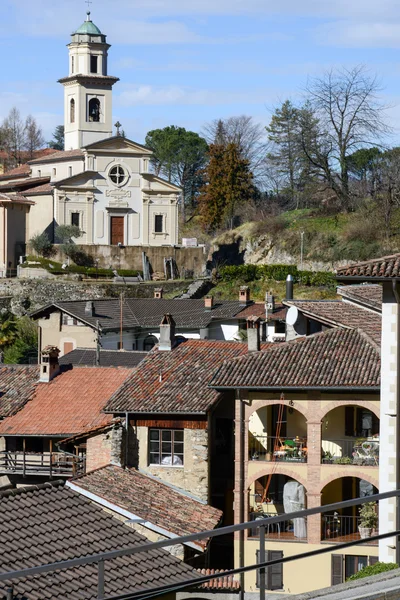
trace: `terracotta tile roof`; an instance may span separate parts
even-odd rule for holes
[[[54,151],[50,154],[46,156],[42,157],[29,161],[28,165],[42,163],[53,162],[62,160],[66,159],[83,158],[84,154],[82,150],[78,149],[62,151]]]
[[[78,488],[91,493],[123,510],[127,511],[168,532],[177,536],[181,536],[214,529],[219,523],[222,517],[222,511],[194,499],[157,479],[130,468],[126,469],[113,465],[109,465],[72,480],[73,489]],[[207,545],[208,540],[199,540],[198,545],[204,549]]]
[[[30,177],[23,179],[13,180],[7,183],[4,182],[0,184],[0,190],[7,192],[8,191],[18,190],[21,191],[25,189],[31,189],[31,186],[35,187],[37,185],[41,185],[50,181],[50,177],[37,177],[35,178]]]
[[[0,202],[3,203],[15,203],[20,204],[33,205],[34,203],[35,202],[31,201],[23,196],[16,194],[6,194],[2,192],[0,192]]]
[[[80,494],[55,482],[0,493],[0,572],[16,570],[142,545],[148,542],[145,538],[113,517],[102,508]],[[114,559],[105,563],[105,597],[149,590],[160,585],[176,584],[199,576],[196,571],[166,551],[161,549]],[[87,600],[97,598],[97,565],[93,564],[14,580],[14,597],[27,600]],[[1,597],[5,597],[5,591],[9,586],[9,582],[0,582]]]
[[[110,415],[106,415],[101,411],[111,396],[122,384],[131,372],[127,369],[104,367],[77,367],[61,373],[48,383],[39,383],[30,401],[18,412],[0,423],[0,432],[4,435],[46,435],[65,436],[75,434],[87,429],[105,424],[110,421]]]
[[[337,269],[337,279],[341,280],[345,280],[348,278],[354,278],[366,280],[379,280],[383,281],[389,279],[400,278],[400,253],[391,255],[370,260]]]
[[[204,328],[210,325],[214,320],[226,320],[239,319],[238,314],[245,308],[237,301],[225,301],[217,302],[211,310],[205,310],[204,299],[162,299],[126,298],[123,307],[123,327],[126,328],[139,326],[145,328],[158,328],[162,319],[165,314],[172,314],[178,328]],[[102,330],[119,330],[120,324],[120,299],[93,299],[94,315],[88,315],[85,311],[86,301],[72,301],[60,302],[46,306],[32,313],[32,318],[40,318],[40,316],[57,310],[61,310],[76,318],[93,326],[99,321]]]
[[[323,389],[328,388],[354,388],[365,389],[380,388],[380,356],[376,345],[360,330],[335,328],[325,332],[283,343],[269,345],[264,352],[254,352],[233,360],[222,365],[211,381],[210,386],[218,388],[271,388],[275,389],[310,388]]]
[[[254,316],[262,318],[265,320],[266,314],[265,303],[261,302],[257,302],[247,306],[238,313],[237,312],[236,318],[242,318],[246,319],[249,317]],[[273,312],[268,311],[268,321],[285,320],[286,317],[287,307],[281,304],[277,304]]]
[[[99,366],[134,368],[147,356],[148,352],[119,350],[112,350],[100,349],[100,362]],[[75,365],[96,366],[96,350],[91,348],[76,348],[59,359],[59,363],[62,365]]]
[[[247,351],[247,344],[236,342],[229,342],[201,340],[188,340],[170,351],[159,351],[156,346],[139,365],[135,371],[114,394],[104,410],[112,412],[153,413],[206,413],[209,409],[219,398],[219,394],[207,386],[213,372],[225,361],[243,354]]]
[[[30,188],[23,191],[23,194],[26,195],[45,194],[52,193],[53,189],[53,188],[52,184],[48,183],[44,183],[46,184],[39,185],[35,187]]]
[[[199,574],[205,576],[217,574],[222,575],[218,578],[214,578],[198,586],[198,588],[211,590],[236,591],[240,590],[240,582],[235,579],[233,575],[224,575],[225,571],[216,569],[207,569],[203,568],[197,570]]]
[[[17,167],[8,171],[1,176],[0,179],[1,180],[14,177],[15,176],[30,175],[31,169],[27,163],[20,165]]]
[[[359,284],[357,285],[348,285],[337,287],[337,293],[342,297],[360,305],[373,309],[380,312],[382,311],[382,286],[378,284]]]
[[[39,367],[36,365],[29,366],[23,365],[0,365],[0,417],[3,418],[14,414],[23,407],[23,406],[33,395],[39,380]]]
[[[336,327],[341,327],[354,329],[359,328],[369,335],[379,345],[381,341],[381,314],[339,300],[328,301],[320,300],[311,301],[307,300],[299,300],[297,301],[286,301],[287,305],[297,307],[299,311],[312,318],[322,323]]]

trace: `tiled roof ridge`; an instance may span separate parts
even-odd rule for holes
[[[368,333],[363,330],[359,328],[352,329],[356,331],[357,331],[359,335],[365,339],[376,351],[379,355],[380,357],[381,353],[381,349],[380,345],[375,342],[368,334]]]
[[[323,331],[317,332],[308,336],[303,336],[278,344],[270,344],[264,351],[254,352],[248,352],[240,356],[225,360],[211,376],[207,387],[213,387],[213,381],[218,381],[218,377],[221,371],[227,366],[231,365],[232,367],[236,364],[244,363],[255,356],[262,356],[266,357],[272,353],[279,355],[284,351],[288,349],[288,354],[291,348],[299,345],[310,346],[320,338],[334,337],[358,336],[362,337],[365,342],[370,345],[380,359],[380,354],[378,345],[364,332],[356,328],[348,328],[346,329],[338,327]]]
[[[48,481],[41,484],[35,484],[24,487],[19,488],[15,488],[2,491],[0,491],[0,499],[6,498],[12,496],[16,496],[35,491],[41,490],[47,488],[56,488],[64,486],[65,482],[64,480],[55,480],[51,481]]]
[[[396,253],[392,254],[370,259],[364,261],[356,262],[349,262],[346,266],[340,267],[336,271],[338,272],[345,271],[349,268],[356,268],[356,267],[368,265],[380,262],[385,262],[388,260],[400,258],[400,253]]]

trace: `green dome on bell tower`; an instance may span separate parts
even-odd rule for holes
[[[75,31],[73,35],[76,34],[97,35],[102,35],[102,34],[99,28],[91,21],[90,16],[91,13],[88,10],[87,14],[87,18],[85,22]]]

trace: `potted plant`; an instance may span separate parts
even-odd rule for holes
[[[359,510],[360,517],[359,528],[360,538],[363,539],[370,537],[372,530],[376,528],[378,524],[378,515],[376,511],[376,502],[366,502]]]
[[[331,464],[333,461],[333,456],[331,452],[329,451],[322,451],[322,462],[325,463]]]

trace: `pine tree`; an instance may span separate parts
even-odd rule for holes
[[[226,146],[214,144],[210,146],[210,161],[204,172],[204,177],[207,183],[203,186],[199,202],[201,215],[204,228],[212,231],[217,229],[225,223],[232,229],[239,205],[249,201],[254,191],[252,174],[249,168],[249,162],[240,157],[240,151],[236,144],[231,143]]]

